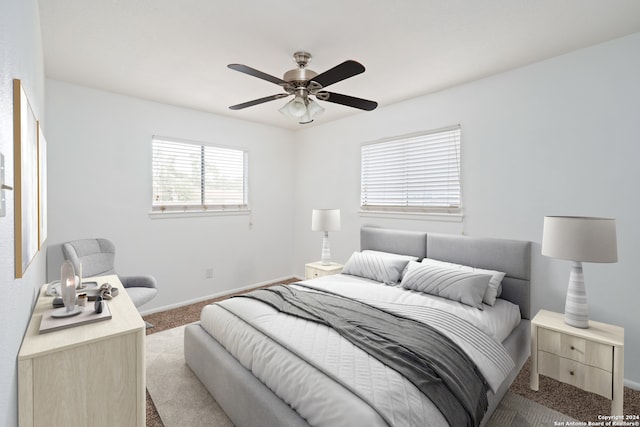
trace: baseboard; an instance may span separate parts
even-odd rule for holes
[[[140,311],[140,314],[143,316],[178,308],[192,304],[237,293],[266,285],[293,278],[299,280],[303,280],[297,274],[284,277],[278,278],[267,281],[256,283],[239,288],[228,290],[222,292],[177,303],[160,307],[153,308],[148,310]]]
[[[629,388],[632,389],[640,391],[640,383],[632,381],[628,379],[625,379],[624,381],[624,385]]]

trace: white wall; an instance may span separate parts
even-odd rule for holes
[[[640,33],[437,93],[298,132],[296,136],[296,240],[295,269],[301,275],[304,263],[319,258],[321,235],[310,232],[310,212],[313,207],[333,207],[342,209],[342,231],[331,234],[333,259],[344,262],[359,245],[359,227],[363,224],[434,231],[461,232],[471,235],[529,240],[533,242],[532,301],[534,312],[541,308],[563,311],[570,263],[539,256],[543,216],[548,215],[575,215],[608,216],[618,218],[618,264],[584,264],[592,319],[625,326],[626,378],[640,385],[640,343],[640,318],[637,314],[640,297],[636,268],[640,253],[640,228],[637,223],[640,204],[638,195],[640,147]],[[386,137],[454,125],[462,125],[462,175],[465,218],[463,224],[411,220],[363,218],[359,216],[359,148],[361,143]]]
[[[0,3],[0,152],[5,155],[6,178],[7,185],[13,185],[13,79],[17,78],[21,80],[36,116],[41,121],[46,132],[44,104],[44,73],[38,8],[36,0],[7,1],[3,0]],[[7,213],[5,217],[0,217],[0,425],[5,426],[17,425],[17,382],[16,359],[28,322],[37,291],[44,280],[45,250],[38,254],[32,262],[22,279],[14,279],[14,204],[12,191],[5,191]]]
[[[87,237],[104,237],[112,239],[116,246],[116,269],[120,275],[151,274],[157,278],[159,290],[157,297],[141,309],[146,312],[262,282],[290,276],[293,251],[293,165],[292,132],[266,126],[90,89],[53,80],[47,80],[47,106],[49,113],[49,173],[50,249],[47,263],[49,280],[58,277],[62,257],[59,246],[62,242]],[[249,195],[252,214],[241,216],[214,216],[166,219],[151,219],[151,135],[158,135],[249,148]],[[205,279],[206,268],[214,268],[214,279]]]

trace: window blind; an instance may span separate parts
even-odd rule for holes
[[[153,194],[152,211],[167,211],[248,209],[247,184],[247,151],[193,142],[173,140],[156,137],[152,138],[152,154]]]
[[[461,133],[460,126],[366,144],[361,147],[361,209],[372,211],[383,211],[441,213],[459,213],[461,204],[460,167],[460,145]]]

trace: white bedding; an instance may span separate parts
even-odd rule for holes
[[[356,276],[341,274],[324,276],[311,280],[301,281],[301,283],[367,302],[377,302],[432,307],[445,310],[470,322],[501,343],[520,322],[521,316],[518,306],[508,301],[498,298],[494,306],[483,304],[483,310],[443,298],[415,291],[408,290],[398,286],[389,286]]]
[[[446,421],[435,406],[409,381],[350,343],[331,329],[319,324],[283,314],[260,302],[244,298],[236,298],[205,307],[201,317],[202,326],[248,369],[311,424],[315,426],[389,425],[410,426],[424,426],[424,420],[430,420],[432,426],[447,426]],[[352,276],[334,275],[303,282],[308,285],[390,307],[425,306],[454,313],[478,326],[496,339],[507,336],[510,330],[502,324],[507,322],[514,327],[518,324],[520,316],[517,307],[505,301],[483,311],[447,300],[373,282]],[[491,372],[493,388],[501,381],[499,373]],[[486,362],[475,358],[483,356],[469,354],[481,369]],[[267,338],[262,332],[272,335],[273,339]],[[247,321],[252,323],[254,327],[247,327]]]

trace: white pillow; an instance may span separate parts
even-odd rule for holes
[[[494,306],[496,299],[502,293],[502,285],[501,283],[506,273],[492,270],[481,269],[468,266],[436,260],[428,258],[424,258],[421,262],[424,264],[438,266],[443,266],[460,270],[465,271],[491,275],[491,279],[483,297],[483,302],[491,306]]]
[[[416,256],[398,254],[387,252],[371,250],[363,250],[362,253],[368,254],[372,254],[400,259],[407,261],[407,266],[409,261],[418,261],[419,257],[414,257]],[[400,281],[406,272],[407,267],[405,266],[398,281]]]
[[[392,257],[372,253],[354,252],[343,268],[342,273],[366,278],[390,285],[393,285],[400,281],[403,271],[409,260],[398,257]]]
[[[410,262],[401,283],[404,288],[442,297],[468,305],[483,310],[483,297],[491,277],[491,275],[465,271],[444,266],[440,266]]]

